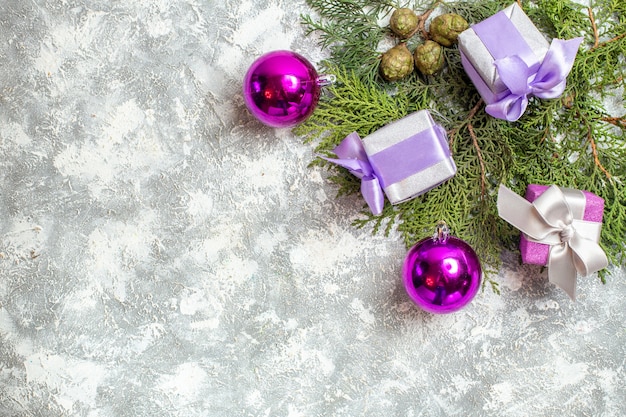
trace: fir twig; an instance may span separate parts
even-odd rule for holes
[[[602,47],[612,42],[615,42],[626,37],[626,31],[625,33],[621,33],[621,34],[614,37],[608,40],[593,46],[592,50],[593,49],[594,49]]]
[[[604,173],[608,180],[609,180],[613,177],[602,164],[600,161],[597,146],[593,136],[591,126],[587,123],[585,123],[587,127],[587,140],[591,147],[594,160],[597,167]]]
[[[481,98],[472,108],[469,112],[465,120],[468,124],[474,116],[483,105],[484,103],[483,99]],[[447,132],[450,138],[449,141],[451,146],[452,146],[454,142],[454,138],[459,128],[457,127]]]
[[[477,137],[472,124],[470,120],[467,126],[474,147],[476,151],[477,157],[479,161],[481,174],[481,183],[480,181],[481,189],[481,200],[484,200],[486,193],[486,172],[484,160],[479,146]]]
[[[621,127],[626,127],[626,120],[625,118],[615,117],[602,117],[601,120],[608,123]]]
[[[593,10],[591,7],[588,7],[588,14],[591,24],[593,35],[594,43],[592,47],[593,50],[599,46],[599,35],[597,26],[595,20]]]
[[[438,0],[428,9],[424,12],[418,16],[418,26],[414,32],[410,37],[414,35],[419,32],[425,40],[429,39],[429,35],[425,28],[425,24],[427,20],[432,13],[435,9],[443,0]]]

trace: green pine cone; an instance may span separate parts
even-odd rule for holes
[[[409,75],[413,70],[414,63],[413,56],[404,43],[402,43],[395,46],[386,52],[382,54],[380,66],[380,72],[383,78],[388,81],[396,81]]]
[[[423,44],[418,46],[415,51],[414,54],[415,65],[420,72],[425,75],[432,75],[439,71],[443,68],[444,62],[443,48],[439,43],[428,40]]]
[[[395,10],[394,11],[390,19],[390,27],[393,32],[401,39],[405,39],[409,37],[414,33],[418,26],[418,18],[414,11],[408,8],[400,8]]]
[[[468,23],[464,18],[457,14],[449,13],[435,17],[430,24],[430,35],[431,39],[448,48],[457,42],[458,35],[469,27]]]

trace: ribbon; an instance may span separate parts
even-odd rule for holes
[[[368,158],[358,133],[352,132],[334,149],[334,153],[340,158],[336,159],[328,158],[322,158],[348,169],[350,173],[361,179],[361,192],[370,209],[374,215],[378,215],[382,212],[384,205],[384,193],[378,177],[375,173],[373,168]]]
[[[441,179],[435,180],[423,172],[428,168],[433,167],[451,157],[445,130],[433,122],[429,114],[421,110],[395,123],[390,124],[362,140],[356,132],[350,134],[333,150],[339,159],[322,158],[346,168],[354,175],[361,179],[361,192],[373,214],[378,215],[383,211],[385,192],[392,205],[421,194],[441,182]],[[407,129],[417,132],[406,138]],[[420,174],[417,180],[415,174]]]
[[[568,40],[553,39],[550,47],[538,69],[534,72],[517,54],[498,59],[494,62],[501,80],[509,90],[510,94],[497,101],[486,106],[486,112],[494,117],[514,121],[518,120],[527,108],[529,96],[535,96],[545,99],[557,98],[563,93],[566,83],[566,78],[572,68],[576,54],[582,38]]]
[[[577,273],[584,276],[594,273],[608,266],[608,260],[599,243],[601,223],[582,220],[586,200],[583,193],[577,190],[561,189],[553,184],[532,203],[500,184],[497,203],[499,216],[522,232],[531,240],[544,244],[550,245],[548,268],[549,281],[560,287],[574,300],[575,298]]]
[[[366,153],[370,151],[367,156],[375,174],[379,179],[381,187],[385,189],[390,185],[401,181],[409,177],[450,157],[450,153],[445,130],[439,124],[429,124],[424,129],[386,148],[372,153],[369,147]],[[384,134],[391,138],[393,123],[385,127]],[[400,136],[407,136],[408,132],[394,127]],[[363,141],[371,143],[373,139],[371,136]],[[369,144],[365,143],[364,148]]]
[[[505,12],[502,11],[471,27],[494,60],[494,64],[501,81],[508,90],[509,94],[487,105],[486,112],[494,117],[511,121],[518,120],[527,108],[529,96],[535,96],[546,99],[558,97],[564,92],[567,76],[571,70],[579,47],[584,38],[580,37],[568,40],[553,39],[542,61],[525,38],[529,29],[525,26],[518,27]],[[532,24],[529,20],[528,25]]]

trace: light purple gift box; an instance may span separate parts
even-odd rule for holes
[[[550,246],[546,244],[539,243],[529,240],[522,234],[519,246],[523,263],[547,266],[548,265]],[[584,212],[582,220],[601,223],[603,218],[604,200],[600,197],[588,191],[582,191],[585,197],[586,201]],[[526,200],[532,203],[536,199],[549,187],[544,185],[530,184],[527,188],[525,195]]]
[[[387,125],[361,139],[356,132],[349,135],[333,150],[339,159],[326,159],[350,170],[350,172],[362,180],[361,191],[373,214],[381,214],[385,195],[392,204],[400,203],[420,195],[440,184],[456,174],[456,166],[451,155],[445,130],[434,122],[428,110],[420,110]]]
[[[456,167],[450,153],[447,136],[445,130],[435,123],[428,111],[424,110],[413,113],[385,126],[362,139],[365,151],[387,197],[392,204],[399,203],[422,194],[453,176],[456,172]]]
[[[534,96],[547,99],[561,96],[565,88],[565,80],[571,69],[582,38],[567,40],[555,39],[549,43],[518,5],[514,4],[466,30],[459,35],[458,42],[463,67],[487,105],[486,110],[491,116],[511,121],[519,119],[526,109],[529,97]]]

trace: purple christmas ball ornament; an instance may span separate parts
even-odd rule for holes
[[[255,60],[248,70],[243,83],[243,93],[246,106],[253,115],[264,124],[274,127],[290,127],[302,122],[311,115],[318,103],[322,86],[332,83],[334,76],[319,76],[312,64],[301,55],[290,51],[281,50],[267,53]]]
[[[441,230],[438,225],[438,230],[434,237],[423,239],[410,249],[405,259],[402,272],[404,285],[409,296],[417,305],[426,311],[437,314],[451,313],[459,310],[466,305],[473,299],[481,285],[482,271],[479,259],[474,250],[465,241],[447,234],[447,228]]]

